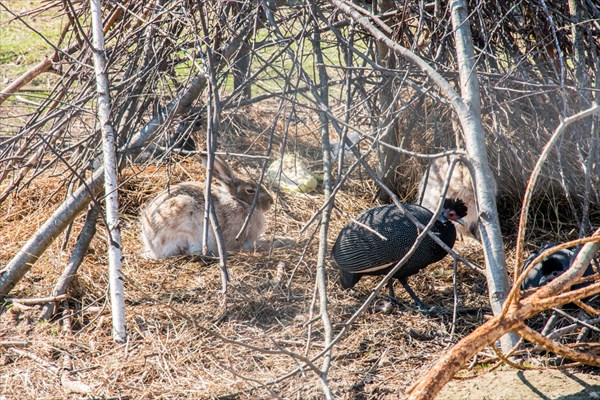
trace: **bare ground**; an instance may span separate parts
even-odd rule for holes
[[[515,399],[526,400],[551,399],[572,400],[583,400],[600,399],[600,376],[592,374],[567,370],[543,369],[545,370],[527,370],[523,371],[507,370],[494,371],[486,373],[478,377],[459,380],[454,380],[447,384],[439,395],[437,400],[511,400]]]

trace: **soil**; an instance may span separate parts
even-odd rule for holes
[[[555,370],[551,369],[518,371],[510,370],[492,371],[474,378],[450,381],[436,399],[441,400],[511,400],[515,399],[524,400],[550,399],[577,400],[600,399],[600,376],[568,370]]]

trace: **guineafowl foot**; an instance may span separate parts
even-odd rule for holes
[[[427,315],[436,315],[440,313],[439,309],[435,306],[431,307],[422,302],[419,298],[410,287],[407,282],[406,278],[402,279],[399,279],[406,291],[410,295],[414,302],[415,308],[399,302],[395,296],[393,286],[393,282],[391,279],[388,283],[389,297],[389,303],[401,309],[410,308]]]
[[[414,306],[402,303],[395,298],[390,296],[386,302],[390,307],[396,307],[402,310],[410,309],[419,312],[423,314],[430,315],[438,314],[439,312],[436,306],[431,307],[421,302],[419,303],[414,302]],[[385,308],[387,313],[388,307],[380,307],[381,309]]]
[[[388,296],[389,303],[396,307],[401,308],[403,307],[403,304],[398,301],[394,296]]]
[[[407,278],[398,279],[403,286],[403,287],[413,300],[416,306],[416,310],[422,313],[426,314],[430,313],[430,311],[432,308],[423,303],[420,299],[414,292],[410,286],[408,285]]]
[[[390,305],[397,307],[401,309],[411,308],[405,304],[398,301],[395,295],[393,287],[393,282],[391,279],[388,283],[388,288],[389,292],[388,297]],[[408,293],[414,295],[413,299],[419,311],[428,309],[428,307],[418,299],[412,290]]]

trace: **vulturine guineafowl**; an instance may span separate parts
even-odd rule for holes
[[[562,274],[570,267],[576,256],[576,252],[571,249],[563,249],[545,258],[532,268],[521,285],[522,290],[540,287],[553,280]],[[540,254],[549,249],[557,245],[553,243],[549,242],[544,244],[536,251],[532,253],[524,263],[522,270],[525,270]],[[583,275],[584,277],[593,274],[594,270],[590,263]],[[582,287],[582,285],[574,285],[573,290]]]
[[[370,209],[361,214],[343,228],[332,249],[332,256],[340,271],[340,280],[343,288],[351,288],[365,275],[385,275],[401,260],[414,244],[420,232],[412,221],[394,203]],[[444,258],[448,253],[427,234],[410,258],[398,271],[394,276],[403,286],[421,311],[428,309],[408,285],[407,277],[418,273],[423,268]],[[450,221],[460,221],[467,213],[467,207],[460,199],[446,199],[441,213],[431,231],[452,249],[456,238],[455,225]],[[416,204],[403,204],[404,208],[422,224],[427,225],[434,215],[430,210]],[[390,300],[397,304],[393,288],[393,278],[388,283]]]

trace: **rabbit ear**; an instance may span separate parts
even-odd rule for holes
[[[236,180],[234,172],[230,168],[225,161],[218,156],[215,156],[213,165],[214,175],[215,178],[224,184],[228,186],[232,186]],[[207,159],[204,155],[200,157],[205,165],[207,165]]]
[[[224,160],[217,156],[215,156],[214,165],[214,170],[216,178],[222,182],[228,185],[232,185],[236,181],[234,173]]]

